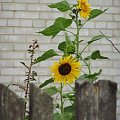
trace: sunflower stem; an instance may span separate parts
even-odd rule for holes
[[[64,112],[63,101],[63,83],[61,83],[60,90],[60,94],[61,106],[61,113],[63,116]]]
[[[76,48],[77,52],[76,50],[77,55],[77,59],[79,59],[79,26],[78,15],[78,11],[76,14],[76,25],[77,29],[76,40],[76,45],[77,43],[76,47],[78,48]]]

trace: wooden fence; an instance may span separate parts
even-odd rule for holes
[[[75,82],[76,92],[76,115],[75,120],[116,120],[116,98],[117,84],[113,82],[101,80],[93,84],[91,83],[86,82],[82,82],[79,80]],[[23,120],[24,112],[24,101],[14,93],[6,87],[4,85],[0,84],[0,120]],[[30,87],[30,116],[29,120],[53,120],[53,115],[52,117],[53,111],[52,98],[48,95],[45,93],[44,93],[38,88],[35,85],[31,84]]]

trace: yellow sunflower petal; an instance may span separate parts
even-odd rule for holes
[[[78,78],[80,74],[80,69],[81,65],[79,61],[71,55],[68,56],[64,57],[59,59],[59,62],[54,62],[53,66],[50,67],[52,77],[54,78],[54,82],[59,83],[64,83],[65,86],[66,84],[67,83],[71,83],[75,81],[77,77]]]

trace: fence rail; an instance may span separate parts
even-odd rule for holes
[[[75,84],[76,90],[76,95],[75,93],[76,101],[76,115],[75,120],[116,120],[116,97],[117,85],[116,83],[111,81],[101,80],[93,84],[85,81],[86,82],[81,82],[81,80],[77,80]],[[5,86],[1,84],[0,85],[0,120],[23,120],[24,116],[24,101],[14,93]],[[53,120],[53,107],[52,103],[53,101],[51,97],[45,93],[43,92],[37,87],[33,84],[30,84],[30,102],[29,100],[30,106],[30,116],[29,120]]]

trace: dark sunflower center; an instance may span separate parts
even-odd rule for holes
[[[59,73],[62,75],[66,75],[70,73],[71,71],[71,67],[68,63],[64,63],[66,64],[61,64],[63,65],[59,66]]]

